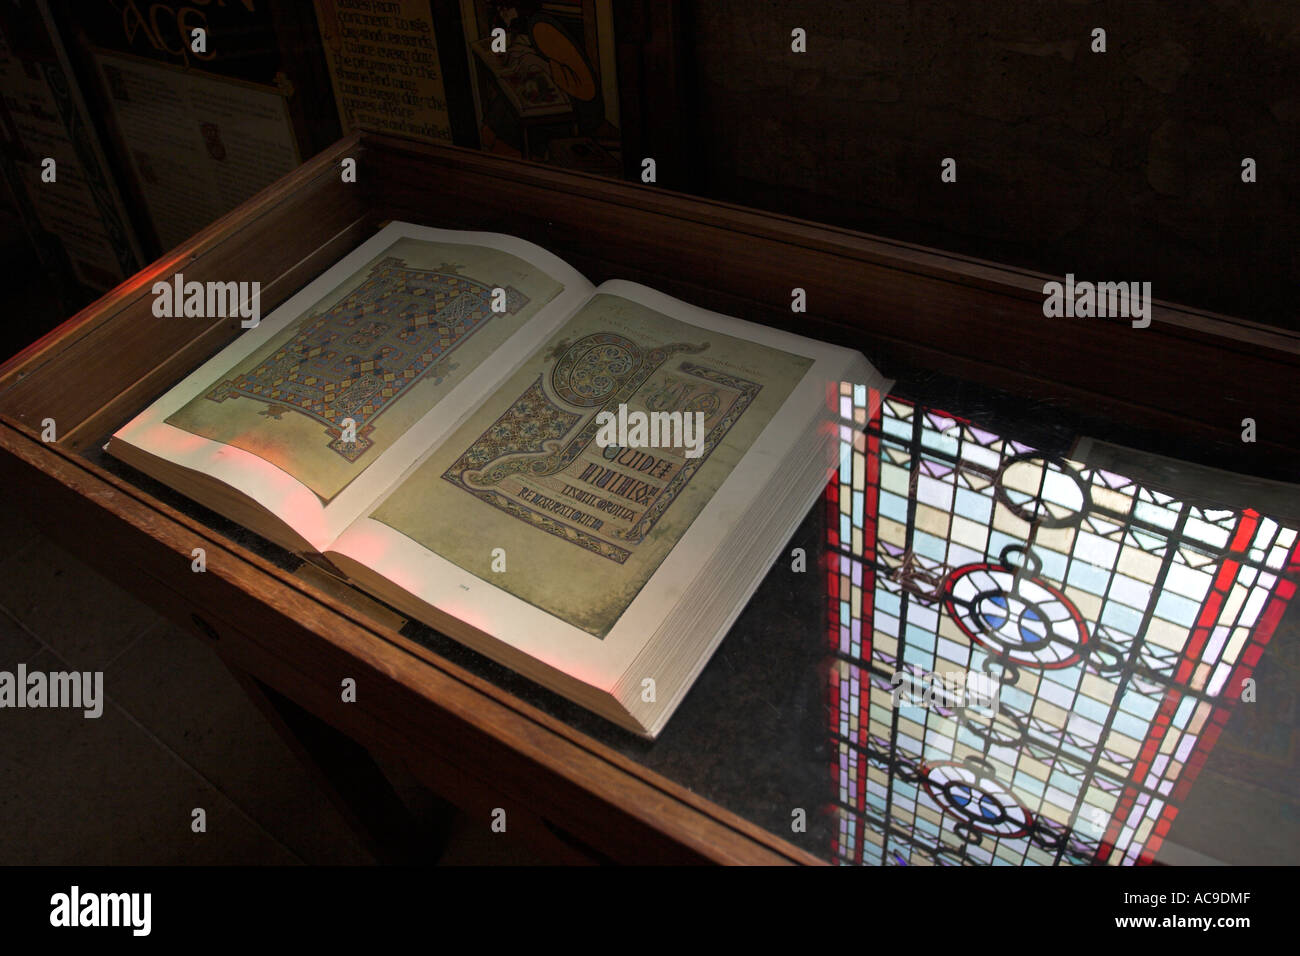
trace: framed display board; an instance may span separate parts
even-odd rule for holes
[[[0,76],[6,95],[0,103],[0,161],[24,223],[47,267],[61,279],[60,285],[74,280],[94,292],[106,290],[135,272],[144,263],[139,246],[57,28],[46,3],[28,0],[0,7]]]
[[[142,233],[152,252],[170,248],[282,176],[338,135],[339,126],[314,16],[297,6],[244,3],[183,7],[98,2],[81,5],[56,4],[54,15],[75,46],[75,67],[105,131]]]

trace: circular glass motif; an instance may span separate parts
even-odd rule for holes
[[[565,350],[558,360],[552,372],[551,383],[557,395],[566,402],[581,407],[590,407],[599,404],[614,391],[640,366],[642,360],[641,349],[632,341],[611,333],[599,333],[584,337]]]
[[[1017,516],[1034,525],[1046,528],[1070,527],[1077,524],[1092,504],[1087,483],[1075,469],[1061,460],[1029,452],[1014,456],[1006,461],[999,470],[994,487],[996,497]]]
[[[1000,837],[1016,837],[1026,835],[1032,824],[1032,815],[1006,786],[992,776],[978,773],[965,764],[952,762],[929,764],[924,769],[923,785],[940,807],[964,819],[973,829]]]
[[[944,607],[968,638],[1019,664],[1046,669],[1062,668],[1075,663],[1088,639],[1087,629],[1079,611],[1063,593],[1041,579],[1022,573],[1017,580],[1017,573],[999,565],[981,564],[960,568],[947,578],[944,589]]]

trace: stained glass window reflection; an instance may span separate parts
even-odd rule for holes
[[[836,860],[854,864],[1132,864],[1151,862],[1300,580],[1297,532],[1255,511],[1201,508],[1111,472],[1042,453],[957,416],[844,383],[840,393],[842,417],[864,423],[868,409],[878,407],[864,432],[843,428],[839,477],[827,489],[827,565],[830,727],[836,758]],[[907,689],[939,687],[934,675],[976,675],[994,686],[994,706],[978,706],[953,690],[920,698]]]

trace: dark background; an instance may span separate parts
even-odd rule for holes
[[[1294,296],[1300,277],[1300,228],[1296,152],[1300,122],[1300,3],[1295,0],[1212,0],[1190,3],[1066,0],[878,0],[869,4],[849,0],[615,0],[615,26],[622,50],[636,50],[643,76],[621,75],[627,177],[639,171],[639,152],[658,157],[661,186],[1043,271],[1093,280],[1150,281],[1156,298],[1292,329],[1300,328]],[[304,158],[340,134],[314,16],[308,4],[276,4],[229,22],[246,41],[206,68],[269,82],[276,69],[290,72],[305,105]],[[6,193],[3,228],[5,261],[27,283],[7,283],[2,350],[9,355],[106,290],[72,287],[54,271],[41,283],[33,239],[25,236]],[[86,41],[114,35],[117,2],[78,4],[51,3],[92,112],[100,94],[79,50]],[[100,129],[123,196],[136,203],[107,129]],[[957,183],[940,182],[940,162],[947,156],[957,160]],[[807,30],[807,53],[790,52],[793,28]],[[1258,182],[1242,183],[1241,160],[1256,160]],[[1093,28],[1106,29],[1106,53],[1090,50]],[[145,235],[146,259],[164,253]],[[456,10],[439,2],[444,23]]]
[[[1300,278],[1300,137],[1300,5],[1292,0],[1065,2],[1061,0],[815,0],[704,0],[693,4],[694,141],[699,147],[700,193],[1026,267],[1054,275],[1152,281],[1154,297],[1292,328],[1298,328],[1295,295]],[[808,54],[786,54],[794,25],[808,30]],[[957,183],[940,183],[941,158],[957,159]],[[1242,157],[1257,160],[1258,182],[1241,182]],[[1090,52],[1091,30],[1106,29],[1107,53]]]

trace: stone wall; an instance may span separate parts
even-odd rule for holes
[[[1294,328],[1300,327],[1300,213],[1296,178],[1300,173],[1300,0],[689,0],[697,190],[703,194],[1033,268],[1056,276],[1152,282],[1154,297]],[[957,183],[940,182],[942,158],[957,159]],[[808,53],[791,53],[791,29],[806,29]],[[1242,183],[1242,158],[1257,160],[1257,183]],[[1106,53],[1091,52],[1092,30],[1106,29]]]

